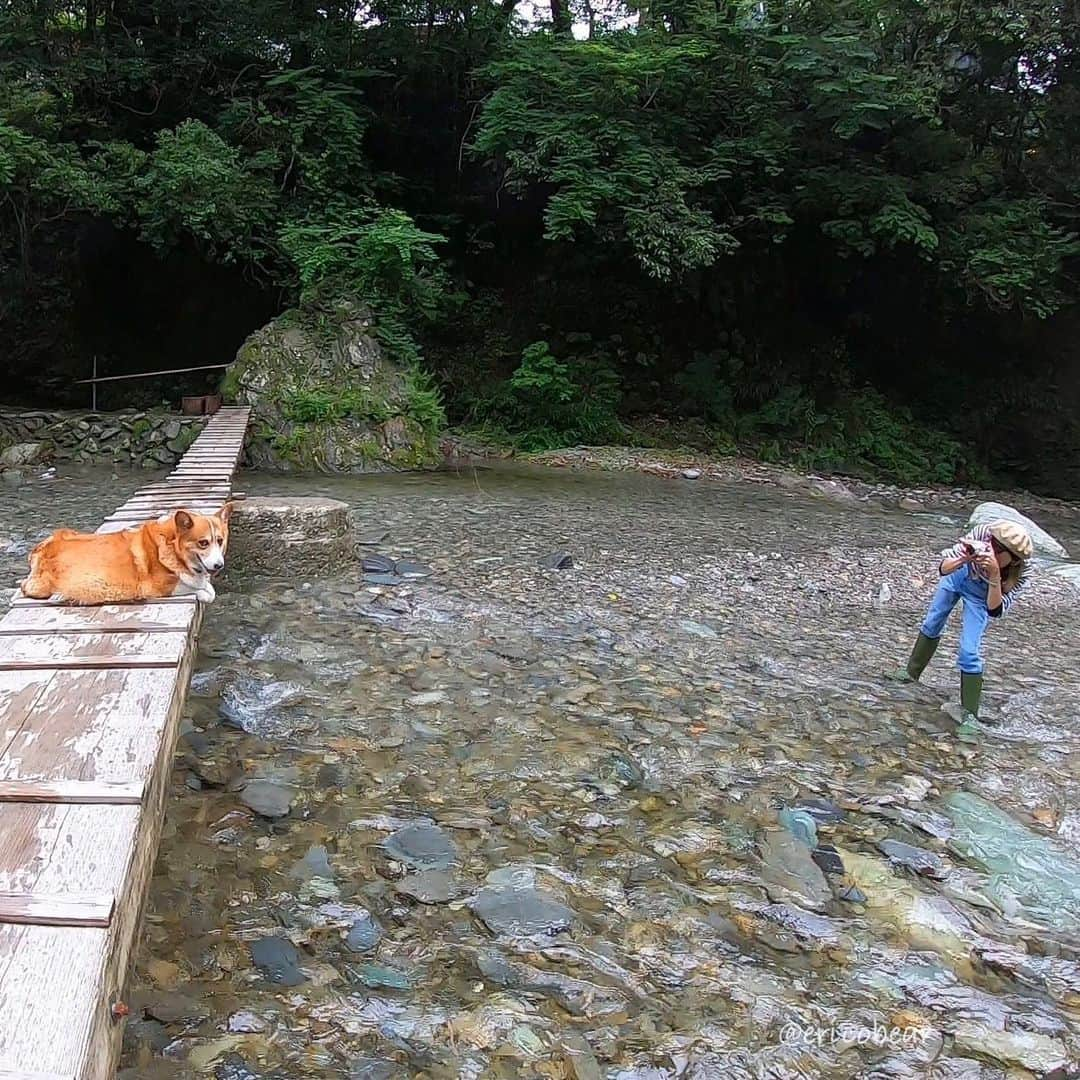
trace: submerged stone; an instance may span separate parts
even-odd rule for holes
[[[550,569],[557,570],[573,568],[574,564],[573,559],[569,552],[563,551],[559,551],[550,554],[542,558],[539,564],[542,569]]]
[[[472,905],[474,913],[495,934],[517,937],[552,936],[570,930],[575,920],[574,912],[554,897],[536,889],[491,886],[481,889],[474,899]]]
[[[371,989],[409,990],[413,984],[408,975],[401,971],[384,965],[370,964],[364,964],[358,968],[354,969],[356,976],[363,985]]]
[[[890,862],[908,868],[921,875],[937,879],[944,878],[947,868],[943,859],[931,852],[889,838],[878,842],[878,849],[889,858]]]
[[[296,986],[305,982],[305,977],[300,970],[301,954],[291,942],[281,936],[270,936],[250,942],[250,950],[253,963],[270,983],[285,986]]]
[[[457,861],[458,851],[456,845],[444,830],[434,824],[416,823],[398,830],[389,836],[383,843],[384,850],[391,858],[411,868],[419,870],[447,870]]]
[[[792,899],[817,911],[832,898],[832,893],[821,870],[812,858],[809,849],[784,830],[773,830],[766,835],[759,845],[763,866],[761,875],[770,898],[777,901]]]
[[[365,913],[354,920],[349,929],[345,942],[346,946],[350,951],[360,953],[369,952],[375,949],[383,935],[382,928],[370,913]]]
[[[989,891],[1004,911],[1020,905],[1028,915],[1058,929],[1073,930],[1080,926],[1080,861],[1046,838],[1028,828],[994,805],[969,792],[955,792],[945,799],[946,808],[952,818],[954,827],[949,846],[965,858],[979,865],[991,875]]]
[[[394,574],[396,565],[395,560],[383,555],[373,554],[364,556],[361,561],[361,565],[362,571],[366,574],[380,574],[387,575]]]
[[[448,902],[458,894],[458,890],[450,874],[440,870],[428,870],[406,876],[395,885],[395,892],[410,897],[424,904],[436,904]]]
[[[262,817],[275,818],[286,816],[290,811],[296,792],[291,786],[268,780],[254,780],[248,782],[240,793],[240,801]]]

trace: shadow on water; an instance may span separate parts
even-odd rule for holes
[[[308,581],[302,562],[262,578],[233,565],[205,624],[134,981],[124,1061],[130,1077],[608,1077],[1002,1077],[1007,1067],[1067,1076],[1080,1050],[1080,788],[1075,593],[1046,579],[988,639],[987,718],[976,743],[961,742],[940,704],[955,696],[954,626],[923,686],[894,687],[879,676],[905,656],[933,583],[934,553],[958,534],[958,519],[846,506],[748,486],[502,468],[427,476],[356,479],[246,477],[249,493],[327,494],[351,503],[365,554],[424,563],[431,573],[394,586],[365,583],[358,560],[334,577]],[[77,483],[21,490],[10,541],[18,547],[63,512],[78,525],[124,495],[106,475],[86,474]],[[573,569],[541,570],[541,557],[566,549]],[[8,550],[1,565],[14,576],[24,555]]]

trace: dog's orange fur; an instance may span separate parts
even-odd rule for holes
[[[210,601],[214,596],[209,574],[199,558],[208,552],[223,559],[228,537],[228,526],[232,505],[228,503],[218,515],[206,516],[183,510],[118,533],[86,534],[63,528],[36,546],[29,555],[30,573],[21,586],[24,596],[39,599],[57,597],[77,605],[152,599],[187,593]]]

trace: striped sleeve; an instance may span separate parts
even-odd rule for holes
[[[965,544],[982,542],[989,543],[992,534],[989,525],[977,526],[964,536],[955,544],[941,552],[940,561],[944,563],[946,559],[959,558],[966,556]]]
[[[1028,559],[1025,563],[1021,571],[1019,579],[1014,587],[1006,593],[1003,593],[1002,614],[1007,613],[1018,596],[1029,582],[1033,572],[1032,562]]]

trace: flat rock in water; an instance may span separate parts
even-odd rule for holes
[[[1019,1066],[1041,1076],[1059,1075],[1064,1079],[1070,1064],[1069,1056],[1063,1043],[1046,1035],[1020,1030],[997,1030],[979,1022],[966,1020],[959,1023],[953,1031],[956,1049],[966,1050],[984,1057],[990,1057],[1009,1065]]]
[[[410,978],[405,973],[393,968],[375,964],[365,964],[356,970],[356,974],[361,982],[367,987],[373,989],[383,989],[406,990],[410,989],[412,984]]]
[[[791,807],[791,811],[801,811],[807,813],[819,824],[833,824],[844,820],[845,812],[835,803],[825,799],[811,798],[798,799]]]
[[[845,872],[842,860],[836,849],[828,845],[821,845],[810,853],[814,861],[824,874],[841,875]]]
[[[398,894],[407,896],[425,904],[436,904],[448,902],[458,894],[458,890],[449,872],[438,870],[428,870],[406,876],[395,884],[395,890]]]
[[[363,953],[374,950],[382,938],[383,934],[382,928],[370,913],[365,913],[354,920],[349,929],[345,942],[346,947],[352,952]]]
[[[761,858],[763,863],[762,878],[770,898],[779,901],[790,899],[816,910],[824,906],[832,897],[832,893],[821,870],[814,861],[808,848],[784,829],[768,832],[760,845]]]
[[[384,528],[375,528],[359,534],[356,538],[356,544],[366,546],[376,546],[382,542],[389,534],[389,530]]]
[[[307,881],[316,877],[332,879],[334,875],[328,860],[328,852],[324,846],[319,845],[311,847],[302,859],[297,861],[289,870],[289,876],[298,880]]]
[[[395,560],[383,555],[372,554],[364,556],[361,561],[361,568],[365,573],[382,574],[394,574],[396,565]]]
[[[163,992],[154,994],[147,999],[143,1007],[146,1015],[164,1024],[172,1024],[182,1021],[190,1021],[204,1019],[208,1014],[207,1008],[196,1000],[183,994]]]
[[[219,706],[222,719],[230,726],[261,737],[272,737],[277,730],[283,726],[281,712],[285,709],[297,704],[307,696],[305,688],[297,683],[281,681],[265,681],[244,675],[230,683],[222,692]]]
[[[574,564],[573,559],[570,553],[563,551],[559,551],[550,554],[542,558],[539,563],[541,568],[557,570],[573,568]]]
[[[250,949],[253,962],[269,982],[283,986],[296,986],[305,982],[305,977],[300,970],[301,954],[291,942],[281,936],[271,936],[251,942]]]
[[[418,870],[447,870],[456,862],[458,854],[457,847],[446,831],[433,824],[416,823],[397,830],[384,841],[383,848],[389,857],[411,868]]]
[[[395,563],[394,571],[401,577],[408,579],[419,579],[429,576],[434,572],[432,568],[422,563],[405,560],[400,560]]]
[[[891,839],[884,839],[877,844],[879,850],[888,857],[891,862],[912,870],[918,874],[937,879],[944,878],[947,868],[944,860],[932,852]]]
[[[805,810],[794,810],[787,808],[782,808],[778,814],[778,821],[789,833],[811,850],[815,849],[818,845],[816,822],[815,818]]]
[[[394,573],[374,572],[365,572],[363,575],[363,581],[367,584],[390,586],[392,587],[402,585],[406,579]]]
[[[574,912],[553,896],[531,888],[485,887],[475,897],[472,905],[474,913],[493,933],[517,937],[550,936],[570,930],[575,918]]]
[[[275,818],[286,816],[290,811],[296,792],[291,786],[268,780],[254,780],[247,783],[240,794],[240,801],[262,817]]]

